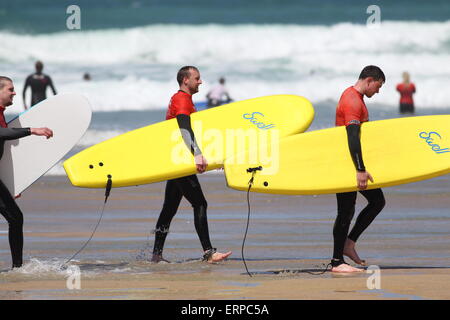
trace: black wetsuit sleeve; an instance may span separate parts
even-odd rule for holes
[[[181,114],[180,114],[176,116],[176,117],[182,136],[184,141],[187,146],[191,151],[191,152],[194,156],[199,155],[202,153],[200,149],[197,144],[191,125],[191,119],[189,115]]]
[[[3,140],[13,140],[21,138],[26,136],[31,135],[31,129],[29,128],[0,128],[0,139]]]
[[[52,90],[54,95],[58,94],[57,93],[55,89],[51,78],[48,76],[49,86],[50,86]]]
[[[23,99],[25,102],[26,91],[28,87],[29,85],[30,87],[30,77],[29,75],[26,79],[23,90]]]
[[[358,171],[364,172],[365,168],[362,156],[361,144],[360,139],[360,125],[355,124],[351,124],[346,127],[347,133],[349,150],[356,169]]]

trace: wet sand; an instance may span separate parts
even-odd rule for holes
[[[245,259],[252,277],[247,274],[241,256],[241,245],[247,217],[246,193],[227,189],[222,174],[208,174],[200,177],[209,205],[208,216],[212,244],[220,250],[232,250],[233,254],[228,261],[214,265],[200,262],[201,248],[193,226],[192,209],[184,199],[167,238],[164,254],[172,263],[150,264],[148,260],[153,244],[152,232],[161,207],[164,183],[136,187],[113,189],[101,223],[91,242],[69,265],[80,267],[80,289],[68,289],[67,282],[71,275],[60,266],[80,248],[89,237],[99,218],[105,191],[73,188],[65,177],[44,177],[27,190],[18,202],[25,216],[25,265],[19,270],[9,272],[10,260],[5,221],[0,226],[0,299],[9,300],[32,299],[100,299],[205,300],[230,300],[367,299],[398,299],[413,300],[450,298],[450,228],[448,178],[439,178],[406,186],[384,189],[388,205],[358,243],[358,252],[369,264],[380,267],[379,289],[368,286],[368,279],[374,274],[365,272],[351,275],[335,275],[329,272],[318,275],[329,261],[332,248],[332,229],[335,212],[335,195],[309,196],[283,196],[251,194],[251,221],[245,245]],[[359,200],[358,209],[362,209],[363,202]]]
[[[0,299],[142,299],[185,300],[208,299],[259,300],[284,299],[288,300],[307,299],[329,300],[344,299],[360,300],[385,299],[417,300],[438,299],[448,299],[450,290],[450,275],[449,268],[420,268],[400,266],[396,267],[381,267],[381,289],[368,289],[367,282],[370,275],[366,273],[355,275],[334,275],[329,272],[320,276],[306,274],[304,270],[295,268],[300,264],[309,263],[304,261],[291,261],[285,266],[296,265],[291,270],[277,269],[272,274],[269,270],[265,273],[255,274],[251,278],[246,274],[229,272],[228,268],[238,268],[239,261],[229,261],[219,266],[203,266],[199,263],[192,264],[191,269],[176,273],[163,271],[163,268],[148,267],[148,273],[130,274],[118,274],[107,272],[94,275],[81,275],[80,289],[69,290],[66,285],[67,276],[42,276],[38,278],[23,276],[21,280],[7,281],[7,277],[2,275]],[[315,272],[319,270],[308,269]]]

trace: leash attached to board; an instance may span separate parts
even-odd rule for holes
[[[250,213],[250,205],[249,196],[250,190],[253,185],[254,177],[257,171],[261,171],[263,167],[259,166],[258,167],[250,168],[247,169],[247,172],[252,174],[251,178],[248,183],[249,186],[247,192],[247,196],[248,212],[246,229],[244,235],[241,251],[241,254],[244,265],[248,275],[252,278],[252,276],[247,267],[246,262],[244,256],[244,247],[248,230],[249,225]]]
[[[93,237],[102,219],[102,218],[105,208],[112,186],[112,176],[108,174],[108,178],[105,189],[105,198],[102,209],[100,217],[90,237],[82,247],[69,259],[61,266],[64,266],[76,257],[87,245]]]

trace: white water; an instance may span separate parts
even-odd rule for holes
[[[346,23],[328,26],[274,25],[236,25],[232,26],[214,25],[189,26],[185,25],[156,25],[135,28],[61,33],[38,35],[22,35],[0,32],[0,40],[4,45],[0,50],[2,73],[15,79],[17,95],[12,109],[19,113],[22,107],[21,90],[26,75],[32,71],[34,60],[41,59],[45,64],[44,71],[51,75],[59,92],[77,92],[85,94],[91,102],[95,111],[159,109],[165,108],[171,95],[177,90],[176,73],[182,65],[194,65],[199,66],[204,83],[193,100],[202,101],[209,88],[222,76],[226,76],[230,92],[236,100],[281,93],[304,95],[314,103],[330,100],[337,101],[343,89],[354,83],[364,65],[373,64],[380,66],[386,74],[387,82],[378,95],[368,101],[389,107],[397,106],[399,97],[395,89],[403,71],[408,70],[417,86],[416,105],[421,108],[449,108],[450,91],[442,88],[450,88],[450,21],[441,23],[407,22],[383,22],[379,29],[370,29],[365,26]],[[82,73],[89,71],[93,80],[89,82],[82,81]]]

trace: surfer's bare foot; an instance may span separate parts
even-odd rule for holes
[[[332,266],[331,272],[340,273],[350,273],[363,272],[363,269],[356,268],[349,265],[345,263],[343,263],[337,266],[333,267]]]
[[[167,260],[162,257],[162,255],[157,255],[153,254],[152,257],[151,262],[153,263],[157,263],[162,262],[169,263],[171,262]]]
[[[206,262],[211,263],[215,263],[220,262],[224,260],[232,254],[231,250],[225,253],[216,252],[214,248],[213,250],[209,250],[205,252],[204,259]]]
[[[355,249],[355,242],[352,240],[348,238],[347,238],[345,243],[344,250],[343,254],[352,260],[356,263],[362,266],[366,266],[366,261],[361,259],[360,258],[357,253]]]

